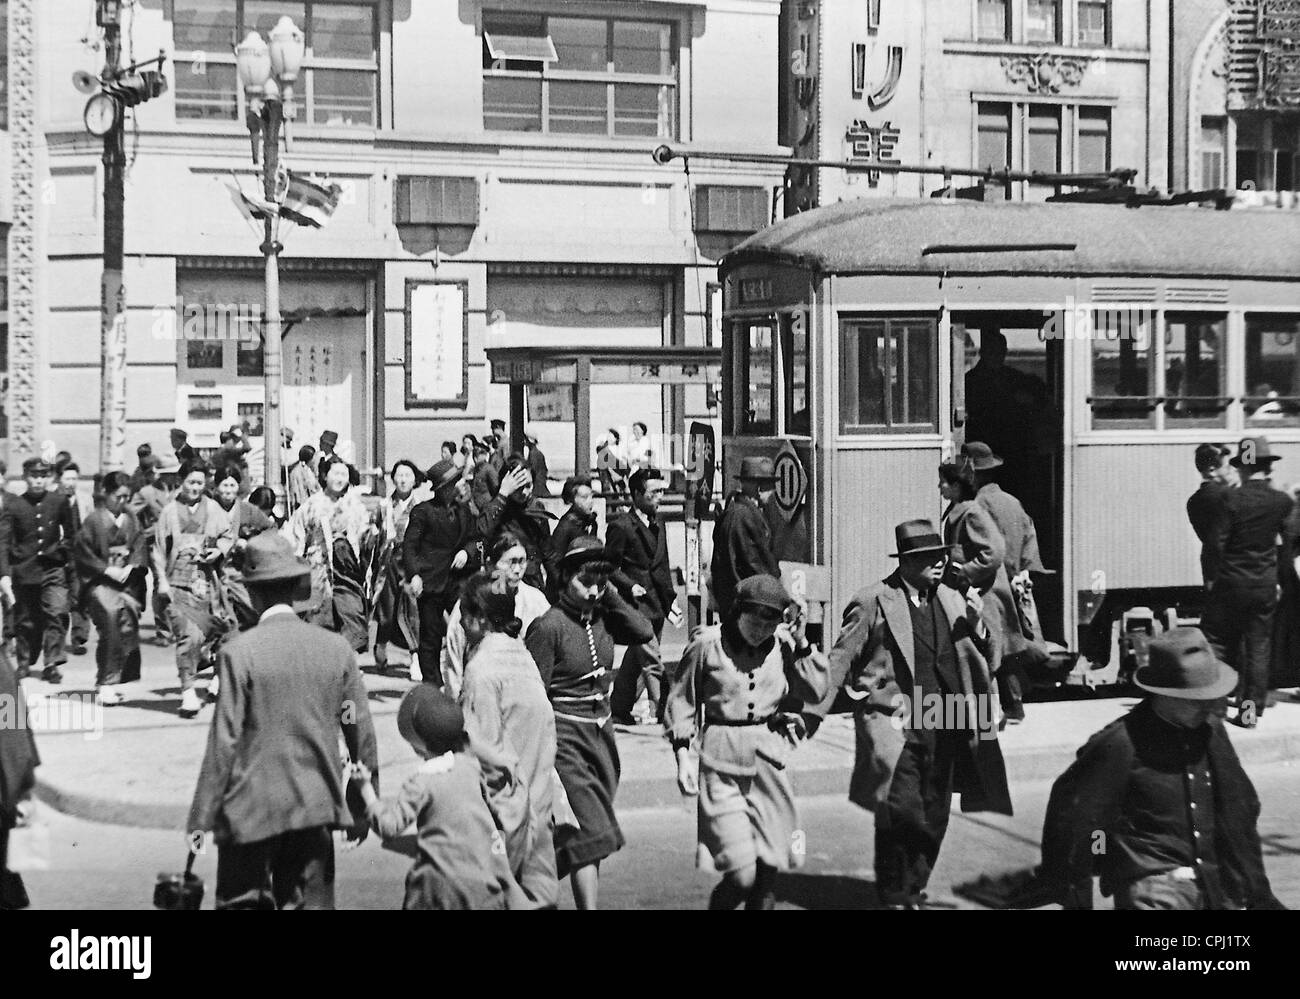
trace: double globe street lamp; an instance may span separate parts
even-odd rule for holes
[[[237,72],[248,101],[247,124],[251,136],[253,163],[261,165],[265,201],[273,205],[282,203],[287,189],[287,172],[280,171],[280,141],[282,128],[287,140],[296,109],[293,100],[293,87],[300,73],[305,54],[305,37],[289,16],[282,16],[269,34],[269,44],[254,30],[235,49]],[[264,239],[260,247],[265,263],[265,311],[263,345],[265,483],[283,496],[281,422],[282,354],[279,293],[278,256],[284,247],[278,240],[279,217],[267,211],[264,220]]]

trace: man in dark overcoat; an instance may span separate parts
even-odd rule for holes
[[[780,568],[772,543],[771,531],[763,510],[775,487],[774,462],[767,457],[744,457],[739,476],[740,490],[732,494],[713,531],[713,552],[710,565],[710,586],[720,614],[726,619],[738,582],[755,575],[765,574],[780,579]]]
[[[411,593],[416,597],[420,620],[418,662],[424,681],[441,687],[440,653],[447,628],[447,616],[458,598],[460,585],[482,565],[482,540],[494,531],[502,519],[507,500],[530,479],[526,471],[505,475],[498,492],[477,515],[457,498],[457,485],[462,473],[451,460],[440,460],[426,473],[434,496],[416,506],[411,512],[403,542],[403,561]]]
[[[1005,768],[997,738],[1000,713],[990,674],[988,629],[977,609],[956,590],[940,583],[949,551],[930,521],[914,519],[895,528],[899,568],[887,578],[858,592],[846,608],[840,633],[831,654],[831,694],[807,717],[813,733],[842,685],[858,703],[855,711],[856,755],[849,800],[875,814],[875,870],[882,903],[892,908],[916,908],[925,905],[925,888],[945,837],[953,792],[962,793],[961,810],[1012,814]]]
[[[615,722],[624,725],[634,724],[633,709],[636,702],[640,677],[644,675],[647,695],[656,714],[656,721],[661,723],[667,688],[659,643],[667,616],[680,614],[667,551],[666,526],[657,512],[667,484],[658,470],[642,468],[633,473],[629,480],[632,508],[609,522],[606,537],[606,559],[616,567],[610,580],[620,594],[649,620],[654,630],[654,640],[643,645],[629,647],[616,677],[611,695],[611,711]]]
[[[190,847],[210,831],[219,849],[215,901],[217,909],[334,909],[334,829],[353,829],[357,823],[346,801],[340,736],[351,760],[365,765],[377,777],[377,744],[363,683],[350,645],[338,635],[299,619],[292,607],[295,591],[310,573],[310,564],[296,557],[288,540],[271,531],[250,539],[244,551],[244,580],[260,622],[222,646],[219,659],[220,693],[189,816]]]
[[[1196,448],[1194,459],[1196,468],[1202,479],[1200,486],[1186,501],[1186,511],[1192,527],[1202,546],[1200,560],[1204,585],[1209,589],[1213,582],[1213,568],[1208,546],[1210,533],[1219,515],[1220,510],[1231,488],[1238,483],[1236,471],[1230,462],[1231,452],[1228,447],[1213,443],[1203,443]]]
[[[0,589],[13,592],[17,663],[15,667],[19,679],[26,677],[43,653],[44,659],[43,679],[54,684],[63,680],[59,667],[66,663],[65,640],[70,622],[67,568],[75,535],[75,513],[62,492],[50,488],[51,466],[40,458],[29,458],[22,467],[28,490],[19,497],[6,501],[0,520]]]

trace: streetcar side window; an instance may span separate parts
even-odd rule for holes
[[[774,325],[771,320],[741,323],[738,338],[740,370],[737,423],[740,434],[771,435],[775,433],[774,409],[775,373],[775,350]]]
[[[1261,428],[1287,426],[1300,426],[1300,314],[1251,314],[1246,317],[1245,349],[1246,353],[1246,395],[1243,400],[1247,426]]]
[[[1091,317],[1092,373],[1092,392],[1089,398],[1094,426],[1099,429],[1122,429],[1143,428],[1153,425],[1155,403],[1150,356],[1154,318],[1151,313],[1140,310],[1117,309],[1113,310],[1094,310]]]
[[[854,319],[841,321],[840,334],[840,432],[845,434],[896,433],[937,433],[937,325],[932,319],[911,319]]]
[[[1170,313],[1165,317],[1164,358],[1165,381],[1164,387],[1166,427],[1222,427],[1226,425],[1226,408],[1230,401],[1226,394],[1226,317],[1221,315]]]

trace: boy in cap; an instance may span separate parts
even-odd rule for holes
[[[1253,785],[1243,769],[1220,719],[1227,696],[1238,683],[1234,671],[1218,660],[1200,629],[1185,627],[1172,630],[1150,643],[1148,663],[1137,671],[1134,683],[1148,693],[1143,703],[1092,737],[1053,787],[1044,824],[1036,904],[1057,900],[1067,908],[1092,908],[1092,873],[1100,873],[1102,895],[1114,895],[1116,909],[1214,909],[1279,908],[1265,872],[1257,829],[1260,804]]]
[[[416,860],[406,879],[403,910],[499,910],[518,904],[523,898],[510,870],[500,827],[484,796],[482,772],[477,758],[470,751],[461,708],[445,693],[423,683],[409,690],[399,706],[398,730],[424,762],[392,799],[379,799],[366,766],[354,763],[351,777],[359,789],[371,827],[386,840],[402,835],[414,822],[418,827]]]
[[[63,492],[50,488],[52,469],[43,459],[33,457],[24,462],[23,471],[28,491],[5,504],[0,519],[0,588],[13,602],[17,660],[15,667],[19,680],[27,676],[39,657],[44,656],[43,679],[54,684],[63,680],[59,667],[66,662],[65,641],[70,621],[66,569],[76,531],[74,511]]]
[[[1273,453],[1266,437],[1243,438],[1231,463],[1240,471],[1241,487],[1227,492],[1219,505],[1204,550],[1203,561],[1213,579],[1201,623],[1217,658],[1236,668],[1240,677],[1238,709],[1233,721],[1244,728],[1254,728],[1265,709],[1268,695],[1273,621],[1279,596],[1278,538],[1282,537],[1284,550],[1291,551],[1289,520],[1295,503],[1287,493],[1275,488],[1270,481],[1272,466],[1281,456]]]

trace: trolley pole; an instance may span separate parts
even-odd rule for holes
[[[126,425],[126,363],[127,343],[125,292],[123,284],[125,135],[124,116],[119,113],[112,127],[104,136],[103,162],[105,175],[104,192],[103,269],[101,287],[101,408],[99,462],[101,472],[124,468]],[[96,21],[104,30],[106,57],[103,77],[106,82],[116,81],[121,71],[121,49],[120,36],[121,0],[98,0]]]

